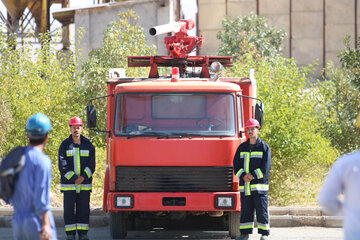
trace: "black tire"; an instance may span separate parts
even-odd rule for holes
[[[230,212],[228,216],[228,223],[229,235],[231,238],[235,238],[239,236],[240,236],[240,212]]]
[[[110,213],[110,232],[112,239],[123,239],[126,237],[127,233],[127,224],[126,213],[122,212],[119,212],[115,213]]]

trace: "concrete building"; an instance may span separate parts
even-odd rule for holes
[[[283,53],[284,57],[295,58],[299,65],[306,65],[318,59],[319,69],[323,68],[329,60],[338,63],[337,55],[339,50],[343,49],[343,40],[346,35],[350,35],[352,44],[356,47],[359,29],[358,23],[359,15],[359,7],[358,0],[303,0],[299,1],[293,0],[134,0],[120,2],[108,3],[86,8],[59,10],[52,15],[64,23],[74,23],[76,29],[82,27],[86,29],[86,34],[80,44],[86,55],[91,49],[100,47],[102,43],[103,32],[109,22],[116,19],[118,12],[131,8],[140,16],[139,23],[144,29],[150,44],[154,44],[158,47],[159,55],[168,54],[164,51],[163,36],[155,37],[149,36],[148,30],[151,26],[164,24],[182,17],[181,4],[187,1],[196,1],[198,8],[196,19],[198,23],[198,35],[202,34],[205,38],[204,48],[199,53],[203,55],[216,55],[220,41],[216,37],[217,32],[222,29],[222,19],[227,15],[234,17],[240,17],[252,13],[265,16],[268,20],[270,26],[284,29],[288,36],[284,43],[286,48]]]
[[[199,8],[198,18],[199,24],[199,33],[205,35],[206,42],[201,54],[216,54],[220,42],[216,37],[217,32],[222,29],[221,22],[224,16],[239,17],[252,13],[265,16],[268,20],[270,26],[284,29],[287,33],[288,37],[284,43],[286,48],[283,53],[284,57],[294,57],[299,65],[306,65],[318,59],[320,69],[324,67],[329,60],[338,63],[337,55],[339,50],[343,49],[343,40],[346,35],[350,35],[353,46],[357,47],[355,39],[357,39],[359,30],[358,21],[360,16],[358,0],[282,0],[198,0]]]
[[[86,56],[93,49],[101,47],[104,34],[104,31],[109,23],[116,20],[120,12],[125,12],[129,9],[134,10],[139,16],[137,23],[143,28],[148,40],[148,44],[153,44],[157,46],[159,51],[159,55],[167,54],[163,46],[163,36],[157,37],[153,37],[149,35],[148,30],[154,26],[168,23],[171,21],[175,21],[175,11],[174,7],[176,3],[172,0],[135,0],[133,1],[128,1],[108,3],[81,8],[66,8],[54,11],[53,14],[54,18],[60,21],[64,25],[71,24],[75,24],[75,32],[77,32],[79,28],[83,28],[85,32],[77,47],[81,48],[84,56]]]

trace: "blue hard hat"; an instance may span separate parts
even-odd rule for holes
[[[36,113],[29,118],[26,125],[26,132],[30,135],[36,135],[38,136],[47,134],[48,132],[52,130],[52,128],[50,120],[47,116],[41,113]]]

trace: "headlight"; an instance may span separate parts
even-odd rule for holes
[[[230,196],[218,195],[216,196],[215,197],[215,208],[220,209],[234,209],[235,207],[235,198],[234,196]]]
[[[117,208],[133,208],[134,206],[133,196],[131,195],[115,195],[114,198],[114,207]]]

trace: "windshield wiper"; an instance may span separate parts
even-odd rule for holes
[[[143,132],[139,131],[136,131],[128,133],[127,138],[128,136],[128,140],[129,138],[138,137],[142,137],[147,136],[152,137],[156,136],[159,139],[164,137],[168,137],[168,134],[167,133],[155,132],[147,131]]]
[[[179,132],[170,132],[169,135],[169,137],[189,137],[204,136],[208,136],[205,134],[199,133],[195,133]]]

